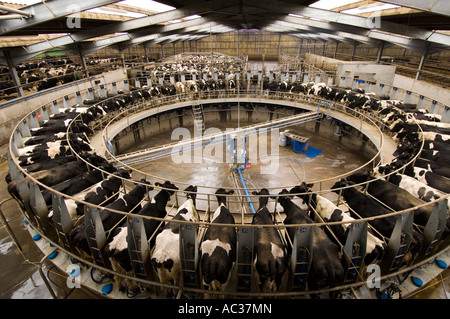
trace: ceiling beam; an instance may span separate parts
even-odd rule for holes
[[[339,25],[346,25],[367,30],[378,30],[404,36],[450,46],[450,35],[439,33],[418,28],[394,23],[386,21],[377,20],[377,17],[363,17],[315,8],[302,6],[292,2],[286,2],[282,5],[276,2],[268,0],[246,0],[246,4],[257,7],[267,9],[265,10],[286,14],[294,14],[298,16],[316,19],[320,21],[326,21],[335,23]]]
[[[212,0],[205,3],[196,3],[189,6],[160,13],[153,15],[120,22],[113,23],[107,26],[103,25],[86,31],[75,32],[67,35],[41,42],[18,48],[10,49],[13,57],[13,63],[19,63],[23,61],[25,56],[28,59],[33,56],[50,49],[80,42],[96,37],[114,33],[125,32],[164,23],[168,21],[180,19],[196,14],[200,14],[213,11],[224,7],[234,5],[234,0],[228,0],[225,5],[222,0]]]
[[[85,0],[76,2],[72,0],[56,0],[51,1],[44,1],[28,6],[21,8],[20,11],[23,11],[29,14],[30,16],[24,19],[16,20],[0,20],[0,35],[6,35],[11,32],[59,18],[72,14],[117,2],[119,0]]]
[[[446,16],[450,16],[450,1],[446,0],[376,0],[381,2],[393,4],[401,6],[420,10]]]

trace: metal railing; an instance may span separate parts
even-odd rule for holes
[[[157,281],[120,274],[107,267],[83,259],[82,261],[92,267],[147,285],[158,288],[170,288],[192,293],[198,296],[205,294],[218,294],[230,296],[259,296],[263,297],[276,296],[282,297],[289,296],[298,296],[321,292],[329,292],[358,287],[364,285],[365,273],[358,273],[359,280],[351,284],[315,291],[281,291],[274,293],[264,293],[251,291],[241,292],[236,291],[226,292],[216,292],[196,287],[177,286],[164,284]],[[123,214],[125,218],[131,218],[152,219],[161,222],[171,222],[175,223],[195,225],[200,243],[206,228],[218,224],[211,224],[211,215],[216,207],[213,193],[198,193],[197,200],[204,203],[207,208],[201,212],[202,218],[197,222],[175,221],[169,217],[179,205],[182,190],[179,190],[169,204],[170,210],[165,218],[150,217],[108,209],[111,212]],[[57,191],[40,182],[20,166],[13,149],[15,142],[14,133],[10,139],[9,151],[10,157],[10,170],[16,170],[17,182],[23,185],[36,185],[44,189],[50,190],[54,194],[62,198],[73,199],[100,212],[105,208],[100,205],[94,205]],[[283,223],[264,226],[277,228],[282,234],[289,227],[303,228],[314,227],[328,227],[336,225],[366,222],[389,216],[400,216],[412,212],[419,207],[435,204],[448,198],[447,196],[438,200],[405,210],[397,211],[381,216],[357,219],[353,221],[329,222],[323,221],[312,224],[302,224],[284,225]],[[256,98],[278,102],[287,101],[293,102],[299,109],[304,105],[317,105],[322,99],[312,96],[304,96],[277,92],[273,94],[264,95],[247,92],[239,92],[239,99]],[[106,127],[112,122],[146,110],[181,101],[191,101],[191,95],[181,95],[155,99],[141,103],[115,115],[113,119],[107,119]],[[41,212],[35,213],[35,199],[27,199],[25,195],[21,200],[26,208],[28,216],[35,214],[39,215],[33,226],[45,235],[50,223]],[[357,111],[349,109],[344,105],[335,102],[331,109],[336,112],[351,113],[353,117],[364,123],[377,127],[380,134],[380,145],[383,145],[383,136],[379,123]],[[253,225],[248,221],[250,214],[240,214],[241,220],[234,224],[220,224],[220,226],[249,229],[262,226]],[[372,165],[372,168],[380,163],[376,162],[381,150],[375,156],[362,167],[332,178],[316,181],[318,183],[333,179],[337,180],[353,173],[368,165]],[[214,92],[204,98],[211,99],[236,99],[237,92]],[[58,233],[56,237],[48,237],[48,240],[62,251],[75,258],[80,259],[79,255],[68,250],[56,242],[60,238]],[[237,204],[244,208],[244,196],[238,194],[227,196],[231,206]],[[384,278],[392,277],[419,265],[429,258],[423,260],[393,273],[385,275]],[[123,188],[125,192],[132,188],[128,185],[144,184],[141,182],[124,179],[120,176],[125,183]],[[25,125],[28,125],[27,119],[33,114],[42,110],[39,109],[25,117]],[[315,193],[322,194],[327,194],[330,190],[321,189]],[[68,145],[71,132],[70,126],[66,131]],[[259,196],[251,195],[252,202],[258,202]],[[20,132],[21,121],[15,128],[13,132]],[[150,201],[149,193],[140,204]],[[448,246],[439,249],[441,253],[447,250]],[[419,152],[408,164],[412,163],[419,155]],[[365,182],[355,186],[361,186],[370,182]],[[78,155],[81,161],[85,159]],[[239,191],[244,188],[235,188]],[[179,184],[185,184],[182,180]],[[275,207],[277,216],[279,213]],[[107,171],[102,172],[109,175]],[[34,196],[39,196],[37,192]]]

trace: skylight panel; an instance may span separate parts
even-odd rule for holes
[[[124,0],[117,3],[145,9],[158,12],[164,12],[169,11],[175,9],[174,7],[163,4],[155,1],[145,0],[146,1],[138,0]]]
[[[338,7],[353,3],[360,2],[360,0],[320,0],[310,5],[310,7],[322,9],[327,9],[329,10]]]
[[[342,11],[342,13],[351,14],[356,15],[364,13],[375,12],[384,10],[388,9],[397,8],[401,6],[390,4],[373,4],[375,5],[363,6],[347,10]]]

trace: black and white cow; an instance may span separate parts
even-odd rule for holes
[[[450,178],[450,166],[449,166],[439,163],[438,163],[418,157],[414,163],[416,167],[427,169],[427,170],[442,176],[445,177]],[[397,166],[397,167],[401,167],[403,166],[407,163],[403,163],[403,164],[399,162]],[[398,165],[402,165],[402,166],[398,166]]]
[[[185,84],[186,86],[186,91],[189,93],[193,94],[197,94],[199,90],[199,88],[196,82],[197,81],[190,80],[188,82],[187,80]]]
[[[40,144],[48,142],[53,142],[57,140],[62,140],[66,138],[66,133],[64,132],[59,132],[61,133],[57,133],[39,136],[25,137],[23,140],[25,146],[31,146]]]
[[[427,185],[428,185],[445,193],[448,194],[450,193],[450,179],[428,170],[424,168],[418,167],[412,167],[410,166],[405,169],[405,174],[410,176]]]
[[[128,233],[128,228],[126,224],[124,226],[116,228],[111,235],[112,240],[105,246],[104,251],[105,256],[110,260],[112,267],[114,271],[128,275],[132,275],[132,267],[127,239]],[[174,191],[178,189],[176,186],[169,181],[167,181],[163,184],[156,182],[155,187],[162,187],[163,189],[137,213],[137,215],[151,217],[165,218],[166,214],[166,205]],[[122,291],[128,288],[128,292],[135,293],[140,291],[138,285],[134,282],[115,275],[115,280],[119,287],[119,290]],[[153,236],[161,221],[145,218],[143,220],[145,234],[148,241],[152,235]],[[155,236],[151,241],[150,248],[152,247],[155,240]],[[147,189],[152,190],[153,186]]]
[[[201,266],[203,281],[211,290],[221,290],[225,289],[233,263],[236,259],[236,232],[234,227],[212,225],[208,227],[201,245]],[[226,195],[231,195],[235,192],[232,190],[228,191],[220,187],[215,193],[218,201],[219,206],[213,214],[212,219],[212,224],[235,224],[234,219],[226,205]]]
[[[123,182],[122,178],[128,179],[131,177],[128,171],[120,169],[112,175],[103,180],[86,190],[75,195],[75,197],[79,198],[85,202],[90,203],[95,205],[106,206],[108,205],[117,199],[118,193],[120,190]],[[85,205],[82,203],[77,203],[75,213],[80,216],[84,214],[85,209]]]
[[[104,208],[99,213],[105,233],[110,233],[115,227],[120,225],[125,216],[124,214],[111,211],[112,210],[120,211],[124,213],[134,213],[140,210],[141,206],[140,204],[146,193],[147,187],[151,187],[149,183],[144,180],[133,189],[125,194],[120,194],[118,199]],[[67,236],[70,243],[79,250],[80,254],[90,257],[91,253],[86,234],[84,219],[79,225],[73,228],[68,232]]]
[[[366,218],[385,215],[391,213],[392,211],[385,207],[374,199],[359,191],[354,187],[348,187],[355,184],[351,182],[342,179],[333,185],[331,189],[336,193],[341,193],[347,204],[352,210],[350,214],[354,215],[353,211],[362,217]],[[377,218],[369,221],[369,224],[382,235],[387,238],[390,238],[398,217],[399,216],[386,216],[381,218]],[[422,249],[423,243],[423,238],[414,228],[411,235],[412,239],[410,247],[410,251],[413,253],[417,253]],[[411,258],[410,254],[405,258]],[[360,217],[355,215],[354,218],[358,218]]]
[[[72,196],[71,200],[68,198],[64,199],[68,214],[73,222],[80,216],[84,215],[85,205],[79,201],[82,201],[96,205],[105,206],[117,199],[117,195],[122,185],[122,179],[113,175],[82,191]],[[130,178],[129,172],[121,169],[116,174],[124,178]],[[49,219],[53,214],[53,208],[49,213]]]
[[[162,232],[157,235],[154,249],[151,260],[152,264],[158,275],[160,282],[165,283],[173,282],[174,285],[178,285],[180,280],[181,268],[180,245],[180,223],[167,222],[162,231]],[[198,213],[195,206],[197,187],[190,185],[185,189],[187,198],[187,200],[178,208],[177,213],[172,220],[182,220],[186,221],[197,222],[199,219]]]
[[[254,229],[254,249],[256,268],[259,279],[259,287],[262,292],[276,292],[280,285],[284,274],[288,265],[286,248],[276,228],[270,227],[258,227]],[[269,191],[264,188],[260,192],[255,191],[251,193],[254,195],[259,195],[259,207],[253,217],[252,222],[253,225],[273,225],[272,215],[269,211],[267,207],[269,196]]]
[[[57,140],[53,142],[47,142],[40,144],[35,145],[27,146],[18,150],[19,154],[18,160],[20,161],[20,165],[24,166],[44,161],[53,159],[57,157],[72,155],[71,150],[66,140]],[[92,150],[89,144],[82,139],[78,137],[74,139],[71,139],[70,143],[73,149],[77,152],[91,152]]]
[[[406,190],[394,184],[382,179],[376,179],[368,174],[364,173],[356,173],[349,176],[345,180],[357,183],[362,183],[367,181],[371,181],[367,185],[367,192],[389,207],[396,211],[400,211],[422,205],[426,203],[422,200],[417,198]],[[425,227],[432,212],[432,205],[428,205],[423,207],[420,207],[414,210],[414,222],[420,226]]]
[[[419,130],[419,125],[417,124],[411,124],[406,121],[403,121],[399,119],[399,121],[396,121],[395,124],[390,127],[392,132],[405,132],[406,134],[418,132]],[[450,128],[446,127],[438,127],[434,125],[424,124],[420,124],[420,128],[421,128],[423,132],[431,132],[441,134],[446,134],[446,135],[450,134]]]
[[[421,182],[408,175],[396,173],[392,173],[394,170],[389,163],[385,165],[380,166],[374,170],[374,176],[382,176],[389,173],[387,180],[412,194],[414,196],[426,202],[429,202],[436,199],[440,198],[446,194]]]
[[[29,175],[37,180],[42,183],[48,186],[52,186],[58,184],[71,178],[87,171],[87,166],[84,162],[80,161],[73,160],[66,163],[62,162],[53,163],[56,164],[51,167],[52,168],[30,172],[29,171]],[[55,161],[54,160],[50,161],[45,161],[45,163]]]
[[[64,120],[56,119],[52,119],[43,124],[41,127],[35,129],[31,129],[31,135],[36,136],[41,135],[45,135],[62,132],[67,132],[67,127],[73,119],[68,119]],[[71,125],[71,129],[73,133],[85,133],[89,135],[87,136],[92,136],[94,133],[92,129],[84,123],[80,122],[76,122]]]
[[[313,227],[313,246],[311,267],[308,277],[308,286],[310,290],[314,290],[330,286],[333,287],[344,281],[344,270],[340,260],[340,252],[338,246],[332,242],[321,227]],[[278,201],[283,208],[286,215],[284,222],[285,225],[294,224],[312,224],[315,222],[308,216],[307,212],[302,209],[291,200],[290,192],[284,189],[279,194]],[[287,227],[287,232],[290,238],[293,243],[295,235],[296,228],[292,227]],[[291,190],[295,193],[296,189]]]
[[[309,203],[310,207],[314,209],[323,219],[326,222],[330,222],[347,221],[351,222],[356,220],[347,213],[345,213],[328,199],[310,191],[314,184],[306,184],[304,181],[302,184],[291,189],[289,194],[298,194],[298,196],[303,199],[304,203]],[[386,247],[384,242],[369,231],[368,230],[367,237],[366,255],[364,258],[365,264],[368,265],[376,260],[380,260],[383,258]],[[336,225],[329,225],[332,231],[339,241],[337,244],[345,245],[347,238],[349,224],[340,224]],[[329,238],[335,242],[335,236],[329,233]]]

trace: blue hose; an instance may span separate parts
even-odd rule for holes
[[[237,172],[238,171],[242,184],[244,188],[244,190],[247,196],[247,199],[249,203],[251,209],[254,215],[256,213],[248,191],[244,179],[242,175],[241,170],[246,169],[244,168],[236,168]]]

